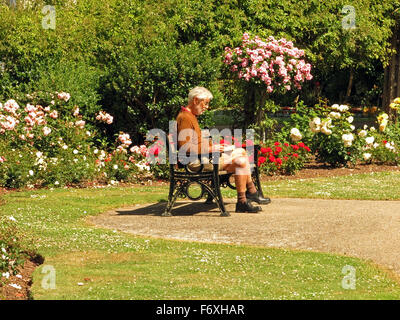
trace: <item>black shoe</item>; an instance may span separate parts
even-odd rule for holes
[[[272,201],[271,200],[270,198],[265,198],[260,195],[258,190],[256,193],[250,194],[247,190],[246,192],[246,198],[252,201],[254,201],[258,203],[259,204],[268,204]]]
[[[252,205],[250,200],[247,199],[245,203],[237,202],[236,205],[236,212],[243,212],[256,213],[262,210],[261,207]]]

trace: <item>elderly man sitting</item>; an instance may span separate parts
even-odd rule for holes
[[[203,87],[196,87],[189,91],[188,100],[188,105],[182,108],[177,117],[178,148],[183,148],[187,152],[193,152],[197,154],[201,154],[224,151],[224,145],[218,144],[213,145],[210,141],[202,138],[201,131],[198,122],[197,117],[203,113],[209,107],[209,103],[213,96],[209,90]],[[231,154],[223,153],[219,159],[219,170],[223,170],[234,174],[237,196],[236,212],[243,212],[256,213],[261,211],[261,207],[252,205],[252,201],[262,204],[267,204],[271,202],[270,198],[265,198],[261,196],[255,187],[251,177],[251,171],[248,156],[245,150],[241,148],[236,148]],[[201,165],[198,160],[188,164],[189,169],[194,171]],[[204,165],[204,170],[212,170],[212,164]]]

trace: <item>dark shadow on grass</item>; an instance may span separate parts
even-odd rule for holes
[[[215,215],[219,217],[220,211],[216,203],[209,204],[205,204],[204,200],[196,202],[194,201],[177,201],[174,206],[171,212],[173,216],[192,216],[197,214],[206,212],[209,213],[215,213]],[[136,209],[124,210],[120,210],[122,209],[116,211],[118,215],[147,215],[160,216],[164,212],[168,202],[160,202],[154,204],[148,205]],[[224,204],[229,206],[229,203]]]

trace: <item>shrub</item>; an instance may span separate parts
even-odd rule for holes
[[[349,106],[335,104],[321,112],[321,117],[316,117],[310,119],[309,126],[313,136],[311,144],[312,150],[315,152],[317,161],[329,164],[334,167],[345,165],[347,165],[350,161],[354,166],[361,156],[361,145],[362,143],[358,136],[354,134],[355,127],[352,123],[354,119],[352,113],[349,112]]]
[[[312,107],[306,106],[302,100],[296,105],[296,112],[291,114],[289,119],[284,122],[283,126],[280,131],[275,134],[274,139],[277,141],[290,141],[290,137],[292,128],[297,128],[302,134],[302,141],[307,145],[311,145],[314,133],[311,131],[309,126],[310,120],[315,118],[322,114],[323,107],[319,105]]]
[[[359,132],[360,135],[364,144],[362,148],[363,152],[362,159],[367,163],[374,163],[393,165],[398,165],[400,162],[400,148],[399,133],[400,133],[398,125],[386,122],[386,116],[382,113],[378,118],[379,130],[377,130],[373,127],[368,128],[366,125]]]
[[[290,144],[286,142],[283,143],[276,141],[268,146],[262,147],[259,153],[258,164],[261,172],[271,175],[276,174],[292,175],[304,167],[305,164],[309,158],[311,149],[302,142],[295,144]]]
[[[18,267],[24,264],[26,258],[33,257],[36,249],[33,243],[35,242],[26,235],[21,233],[17,226],[15,218],[11,216],[0,216],[0,279],[7,279],[9,275],[14,275],[18,273]]]
[[[27,103],[23,109],[15,100],[8,100],[5,104],[0,106],[0,186],[11,188],[42,186],[49,186],[56,187],[71,184],[79,184],[97,180],[114,184],[120,181],[137,181],[144,177],[152,178],[148,161],[147,146],[141,146],[140,160],[133,148],[127,150],[132,143],[129,134],[122,132],[118,134],[113,144],[108,144],[101,140],[98,142],[96,130],[88,128],[87,122],[80,113],[80,108],[72,103],[70,94],[65,92],[54,93],[46,93],[40,92],[28,96],[27,98],[43,104],[35,104]],[[90,122],[108,125],[113,122],[113,117],[102,110],[91,117]],[[160,166],[153,170],[157,178],[166,176],[165,171],[165,166]]]
[[[1,142],[0,151],[3,161],[0,166],[0,185],[7,187],[16,188],[27,185],[36,186],[57,185],[63,185],[69,183],[79,183],[94,177],[94,161],[91,151],[91,137],[95,133],[86,129],[86,122],[80,113],[79,107],[70,102],[70,94],[63,92],[58,93],[43,93],[40,98],[35,94],[27,98],[36,102],[39,98],[44,105],[27,103],[23,109],[15,100],[8,100],[4,105],[0,105],[0,138]]]
[[[214,94],[213,104],[219,104],[221,97],[216,79],[219,72],[219,61],[211,57],[207,48],[203,48],[197,43],[181,45],[172,42],[167,44],[163,43],[155,43],[143,48],[129,48],[120,53],[110,69],[108,77],[104,79],[104,90],[106,99],[102,103],[107,106],[106,110],[111,110],[115,118],[115,129],[128,133],[135,138],[135,143],[141,144],[147,131],[154,128],[158,128],[168,131],[168,121],[175,119],[180,107],[187,103],[187,95],[190,89],[198,85],[208,87]],[[210,122],[203,116],[205,122]]]

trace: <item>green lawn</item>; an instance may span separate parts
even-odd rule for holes
[[[45,259],[44,264],[35,270],[32,291],[33,299],[400,299],[400,285],[393,275],[369,263],[359,259],[329,254],[233,245],[197,243],[138,237],[119,232],[94,227],[86,223],[85,218],[115,208],[142,203],[151,203],[166,200],[168,187],[115,187],[105,188],[44,190],[13,192],[3,196],[4,203],[0,208],[0,214],[15,216],[21,229],[35,237],[39,252]],[[399,199],[400,173],[380,173],[372,175],[320,179],[279,181],[267,183],[264,188],[271,197],[308,197],[358,199]],[[356,290],[342,288],[343,273],[342,268],[347,265],[354,267],[356,271]],[[48,274],[42,273],[44,266],[54,267],[56,289],[46,289],[42,286]],[[225,196],[234,195],[231,191],[224,191]]]
[[[400,200],[400,172],[381,172],[377,173],[356,174],[349,176],[343,176],[322,178],[302,179],[274,181],[263,183],[263,189],[265,194],[272,197],[290,197],[305,198],[328,199],[345,199],[368,200]],[[225,190],[224,195],[230,197],[235,197],[235,190]]]

